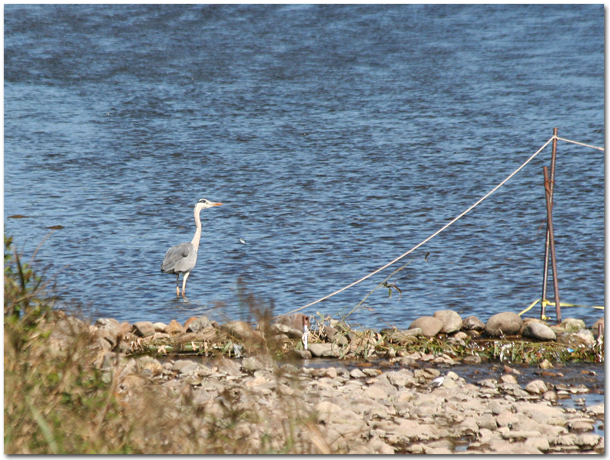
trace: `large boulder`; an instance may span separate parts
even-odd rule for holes
[[[418,318],[410,324],[409,329],[413,329],[417,328],[421,329],[423,335],[428,337],[432,337],[437,335],[441,330],[443,326],[442,321],[436,318],[429,316],[425,316]]]
[[[452,310],[442,310],[434,313],[433,317],[438,319],[444,324],[440,332],[448,334],[458,331],[462,328],[463,323],[462,319],[458,313]]]
[[[513,312],[503,312],[492,316],[488,321],[485,327],[485,333],[491,337],[498,337],[502,335],[512,335],[516,334],[520,331],[523,321],[520,316]]]

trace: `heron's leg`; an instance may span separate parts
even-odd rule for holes
[[[177,290],[177,297],[181,296],[180,295],[179,280],[179,274],[177,274],[176,288]]]
[[[182,296],[185,297],[185,288],[187,279],[190,273],[191,272],[185,272],[183,276],[183,277]]]

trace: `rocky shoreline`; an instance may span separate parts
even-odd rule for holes
[[[185,405],[198,410],[201,431],[239,412],[231,429],[246,453],[277,452],[289,439],[304,453],[412,454],[487,453],[510,454],[556,453],[604,453],[604,403],[562,408],[562,399],[585,395],[592,390],[585,385],[559,384],[557,380],[564,362],[603,362],[603,319],[588,330],[581,320],[569,319],[554,327],[532,318],[524,321],[513,313],[496,315],[484,323],[472,316],[463,320],[455,312],[443,311],[432,317],[419,318],[406,330],[357,331],[343,323],[327,319],[311,325],[311,318],[298,314],[283,318],[278,322],[260,321],[254,329],[246,322],[233,321],[220,325],[206,317],[190,318],[185,324],[140,322],[129,324],[106,318],[86,326],[100,349],[95,365],[109,382],[116,382],[119,399],[128,406],[138,392],[162,391],[178,398],[176,410]],[[458,374],[460,365],[486,365],[498,363],[497,379],[482,372],[479,378],[467,380]],[[67,330],[82,322],[67,315],[51,336],[57,347]],[[541,377],[525,381],[516,363],[537,367]],[[330,365],[316,366],[317,358],[332,359]],[[302,325],[309,325],[305,350]]]

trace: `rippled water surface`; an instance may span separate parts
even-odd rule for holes
[[[203,312],[216,319],[248,317],[236,293],[239,278],[256,297],[282,313],[304,305],[349,284],[412,248],[479,199],[541,147],[558,127],[560,136],[599,146],[604,145],[604,5],[427,6],[423,5],[355,6],[59,5],[5,5],[5,53],[4,226],[24,252],[30,255],[53,226],[61,225],[42,246],[36,258],[55,276],[66,300],[84,303],[86,315],[127,320],[180,321]],[[350,318],[359,325],[407,327],[414,318],[447,308],[486,319],[490,314],[507,310],[518,312],[540,297],[546,214],[541,166],[550,164],[551,146],[479,207],[401,262],[413,261],[392,278],[403,292],[377,289]],[[604,152],[559,141],[558,147],[554,218],[561,300],[586,305],[604,305]],[[203,234],[198,263],[188,280],[186,301],[175,299],[174,277],[158,270],[167,248],[193,238],[193,207],[200,197],[223,202],[223,206],[202,211]],[[349,311],[397,266],[310,308],[334,316]],[[594,321],[602,313],[589,308],[572,308],[562,314]]]

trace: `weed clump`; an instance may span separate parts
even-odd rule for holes
[[[258,397],[246,388],[237,385],[229,387],[202,403],[198,400],[205,391],[200,386],[206,383],[205,378],[181,379],[157,361],[147,357],[140,358],[109,350],[94,326],[57,309],[59,299],[50,283],[13,249],[12,239],[5,237],[4,304],[4,454],[251,454],[274,453],[314,454],[328,451],[314,423],[315,417],[302,403],[286,377],[278,375],[276,386],[296,395],[282,397],[267,406],[258,403]]]

